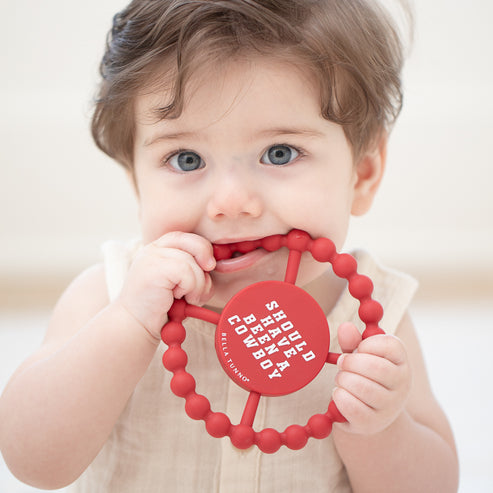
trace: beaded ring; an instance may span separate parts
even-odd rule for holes
[[[336,364],[340,353],[329,353],[330,335],[326,316],[313,298],[295,284],[302,254],[307,251],[319,262],[330,262],[335,275],[348,281],[349,293],[360,302],[358,314],[365,327],[362,338],[384,333],[378,324],[384,314],[380,304],[372,298],[373,284],[369,277],[357,273],[357,263],[352,255],[337,252],[334,243],[328,238],[312,239],[305,231],[293,230],[286,235],[274,235],[258,240],[225,245],[214,245],[214,255],[217,260],[228,259],[236,252],[247,253],[259,248],[272,252],[284,247],[290,249],[284,282],[276,281],[261,281],[245,288],[232,297],[220,314],[208,309],[192,305],[183,300],[175,300],[168,314],[170,320],[162,329],[161,338],[168,347],[163,356],[163,366],[173,373],[170,385],[174,394],[185,399],[185,411],[193,420],[204,420],[207,432],[217,438],[228,436],[235,447],[245,450],[255,444],[264,453],[275,453],[282,445],[295,450],[303,448],[310,437],[321,439],[330,435],[333,423],[346,421],[331,399],[326,413],[313,415],[304,426],[296,424],[290,425],[282,433],[269,427],[255,432],[253,425],[260,397],[285,395],[297,391],[313,380],[326,363]],[[181,346],[187,335],[182,321],[189,316],[216,324],[215,342],[216,352],[223,368],[230,378],[247,391],[249,395],[239,424],[234,425],[224,413],[211,411],[209,399],[195,392],[195,378],[185,370],[188,358]]]

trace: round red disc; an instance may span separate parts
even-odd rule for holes
[[[325,315],[316,301],[305,291],[293,284],[277,281],[265,281],[248,286],[236,294],[223,309],[215,334],[215,346],[220,363],[230,378],[243,388],[265,395],[276,396],[292,393],[307,385],[320,371],[325,363],[329,349],[330,339],[328,323]]]

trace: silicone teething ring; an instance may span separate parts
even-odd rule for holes
[[[227,245],[214,245],[214,254],[217,260],[228,258],[235,252],[247,253],[260,247],[270,252],[285,247],[290,249],[284,282],[268,281],[254,284],[234,295],[220,314],[202,307],[191,305],[182,300],[175,300],[168,314],[170,320],[162,329],[161,338],[168,347],[163,356],[163,366],[173,373],[170,385],[174,394],[185,399],[185,411],[193,420],[203,420],[209,435],[218,438],[228,436],[235,448],[246,449],[256,444],[264,453],[274,453],[283,445],[291,449],[302,449],[310,438],[323,439],[331,433],[333,423],[346,421],[331,400],[326,412],[312,416],[304,426],[296,424],[290,425],[282,433],[270,427],[256,432],[252,426],[261,395],[283,395],[297,390],[313,379],[325,362],[335,364],[340,354],[328,352],[330,337],[325,315],[318,313],[308,325],[326,324],[326,330],[314,329],[300,330],[306,315],[306,303],[311,304],[309,295],[295,285],[302,253],[308,250],[317,262],[330,262],[336,276],[347,280],[349,292],[360,303],[358,314],[365,327],[362,338],[384,333],[378,324],[384,314],[380,304],[371,298],[374,283],[366,276],[357,273],[357,261],[347,253],[337,253],[333,242],[326,238],[312,239],[305,231],[293,230],[286,235],[275,235],[258,240]],[[216,324],[216,350],[223,368],[236,383],[250,391],[240,423],[234,425],[224,413],[211,411],[209,399],[195,392],[195,378],[185,370],[188,358],[181,346],[187,335],[182,322],[189,316]],[[284,311],[268,311],[278,300],[277,290],[290,314],[289,318]],[[284,353],[285,362],[273,362],[283,340],[290,346]],[[277,369],[293,366],[296,360],[298,365],[291,375],[296,375],[294,383]],[[251,304],[256,304],[268,314],[266,318],[249,313]],[[303,296],[302,309],[296,309],[290,300],[292,296]],[[235,366],[226,361],[236,351]],[[267,331],[267,324],[272,324],[276,327]],[[239,365],[244,365],[245,371],[238,371]],[[317,305],[313,311],[321,310]],[[269,313],[276,316],[274,321]],[[238,315],[243,309],[244,315]]]

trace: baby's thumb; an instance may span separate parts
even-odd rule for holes
[[[353,352],[358,346],[362,340],[362,337],[358,330],[354,324],[349,322],[345,322],[339,326],[338,331],[338,341],[342,351],[346,353]]]
[[[214,293],[214,289],[211,276],[207,271],[205,274],[205,283],[204,290],[201,294],[200,298],[197,304],[201,306],[207,303],[212,297]]]

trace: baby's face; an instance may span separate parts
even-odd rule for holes
[[[350,148],[341,126],[325,120],[321,115],[318,91],[310,78],[292,65],[266,60],[236,61],[219,70],[209,70],[187,87],[184,110],[178,118],[158,121],[152,111],[167,104],[169,96],[164,89],[141,95],[136,102],[135,177],[138,190],[143,239],[146,244],[171,231],[193,232],[204,237],[213,243],[225,243],[262,238],[274,234],[284,234],[294,228],[306,230],[313,237],[330,237],[340,249],[344,241],[354,200],[357,177]],[[219,263],[213,274],[216,295],[215,304],[220,305],[240,288],[258,280],[283,278],[287,254],[286,249],[271,253],[263,251]],[[304,254],[298,283],[317,285],[327,269],[327,264],[320,264]]]

